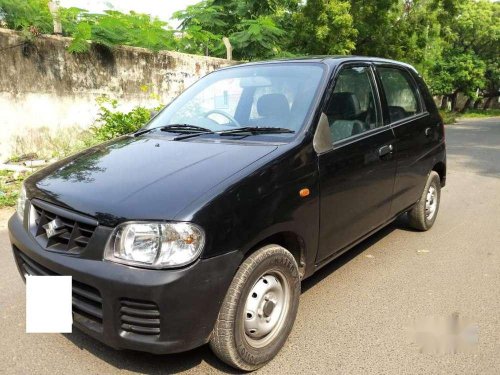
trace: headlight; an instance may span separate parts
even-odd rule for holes
[[[17,203],[16,210],[21,219],[24,219],[24,215],[26,204],[26,200],[27,200],[25,188],[23,183],[19,192]]]
[[[141,266],[151,268],[166,268],[182,266],[192,262],[201,254],[205,241],[205,236],[203,230],[194,224],[186,223],[128,223],[117,226],[105,251],[105,259],[124,264]]]

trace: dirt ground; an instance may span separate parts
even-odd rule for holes
[[[14,213],[15,210],[16,209],[8,207],[10,208],[0,208],[0,230],[3,229],[7,228],[7,224],[8,220],[13,213]]]

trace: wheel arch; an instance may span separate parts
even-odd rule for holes
[[[273,244],[281,246],[290,252],[294,257],[299,268],[299,273],[301,278],[304,277],[306,266],[306,247],[304,239],[299,235],[292,231],[281,231],[268,236],[251,247],[249,251],[246,252],[245,259],[249,257],[253,253],[264,246],[267,245]]]
[[[446,166],[444,162],[440,161],[433,166],[432,171],[434,171],[439,174],[441,185],[441,187],[444,187],[446,182]]]

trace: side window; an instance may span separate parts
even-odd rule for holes
[[[338,141],[367,131],[375,128],[381,125],[379,110],[375,96],[375,91],[369,67],[350,67],[342,70],[337,78],[334,90],[326,111],[333,140]]]
[[[421,112],[420,103],[418,99],[418,92],[412,79],[408,72],[395,68],[381,67],[377,69],[379,73],[382,84],[385,94],[387,100],[390,118],[390,121],[393,122],[407,118]]]

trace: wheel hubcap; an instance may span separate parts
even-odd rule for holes
[[[289,303],[289,289],[284,277],[280,272],[268,272],[259,278],[250,291],[247,297],[245,307],[244,326],[245,336],[249,344],[254,347],[261,347],[267,345],[276,335],[280,330],[285,319]]]
[[[425,213],[427,220],[431,220],[434,217],[437,206],[437,191],[435,187],[434,186],[430,186],[426,196],[425,209]]]

